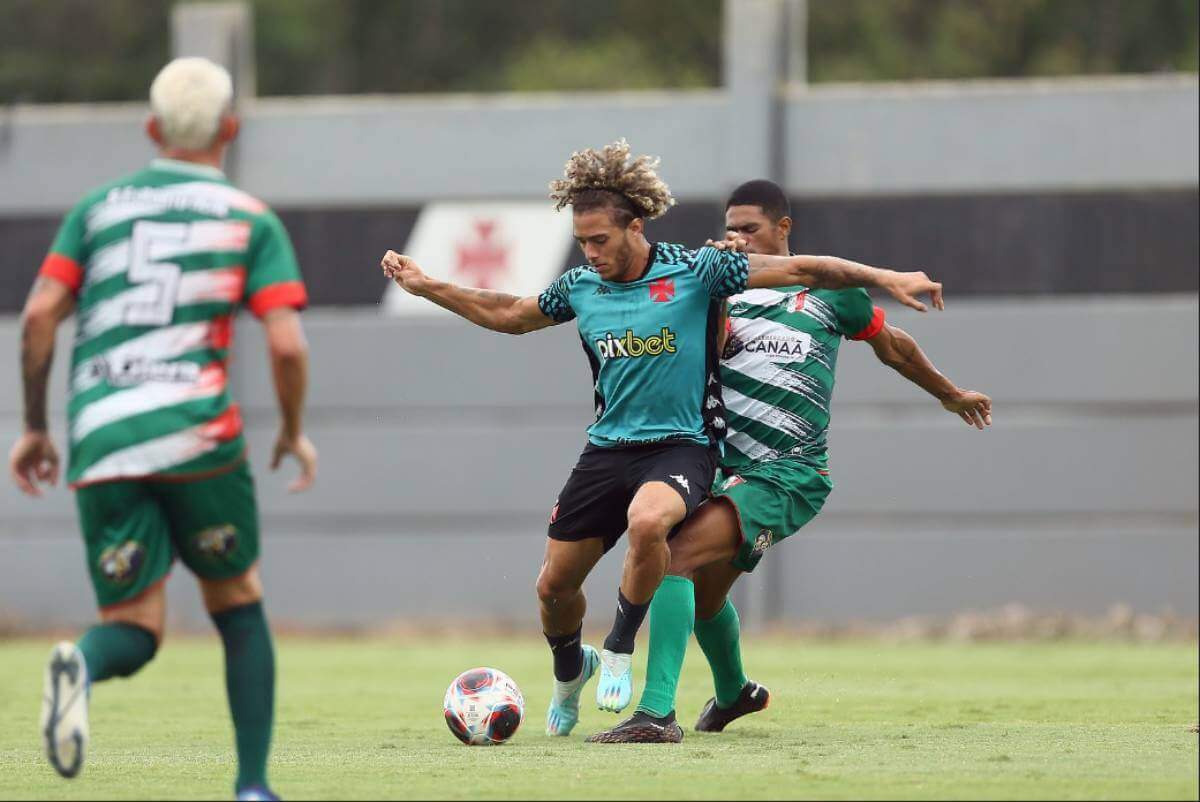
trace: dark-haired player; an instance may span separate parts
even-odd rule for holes
[[[991,423],[991,401],[983,394],[960,389],[935,369],[909,334],[884,322],[884,314],[862,289],[819,290],[806,285],[751,289],[729,298],[729,326],[720,366],[727,430],[724,455],[712,489],[714,499],[701,506],[669,544],[671,563],[662,589],[677,587],[679,600],[691,600],[694,582],[694,606],[656,595],[651,606],[650,649],[646,686],[635,716],[588,739],[597,742],[678,742],[683,734],[674,716],[675,690],[692,626],[712,669],[716,692],[695,724],[698,731],[719,731],[736,717],[765,708],[769,695],[765,687],[748,680],[742,671],[737,613],[727,595],[739,575],[753,570],[767,548],[795,533],[818,513],[832,487],[828,469],[826,439],[839,345],[843,339],[867,341],[881,361],[936,397],[943,407],[979,429]],[[792,222],[785,194],[770,181],[752,181],[737,188],[725,205],[728,236],[744,240],[748,254],[786,256]]]
[[[668,566],[667,538],[707,495],[725,427],[717,364],[720,311],[725,298],[749,288],[804,284],[827,287],[881,286],[904,302],[924,309],[914,296],[927,291],[940,306],[940,286],[919,273],[897,274],[830,257],[744,255],[728,249],[652,243],[644,236],[644,221],[663,215],[674,202],[649,157],[631,158],[628,145],[622,140],[601,149],[576,152],[567,163],[564,178],[550,185],[558,208],[572,206],[574,235],[589,264],[567,271],[538,297],[519,297],[452,285],[427,277],[411,258],[389,251],[381,261],[385,273],[407,291],[427,299],[485,328],[518,335],[575,319],[594,377],[597,419],[588,429],[588,443],[552,510],[545,556],[537,584],[543,628],[553,654],[556,685],[547,718],[548,735],[568,735],[577,722],[580,690],[603,660],[598,702],[603,709],[620,710],[631,700],[630,657],[635,633]],[[581,585],[591,569],[627,530],[629,539],[614,625],[602,655],[580,641],[586,603]],[[672,597],[673,588],[662,588],[659,597]]]

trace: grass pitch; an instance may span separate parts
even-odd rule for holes
[[[1197,799],[1197,644],[1060,643],[955,645],[751,640],[746,643],[747,668],[774,693],[770,709],[737,722],[723,735],[701,735],[689,729],[711,688],[707,668],[693,643],[681,688],[679,714],[687,732],[683,745],[585,745],[582,737],[617,720],[587,705],[574,737],[550,740],[541,731],[550,685],[547,649],[534,639],[427,640],[282,638],[277,643],[279,669],[277,727],[271,770],[273,785],[287,798],[586,798],[591,799],[740,798],[1136,798]],[[106,682],[93,690],[91,754],[81,777],[61,781],[43,760],[36,732],[42,665],[51,645],[48,641],[0,641],[0,799],[230,798],[233,773],[232,737],[224,700],[221,653],[216,639],[169,639],[157,659],[135,679]],[[527,719],[513,741],[499,748],[464,748],[448,732],[439,709],[444,689],[457,672],[483,663],[512,674],[527,696]]]

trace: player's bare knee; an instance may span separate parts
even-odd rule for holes
[[[155,638],[156,650],[161,644],[164,636],[165,624],[163,615],[151,605],[130,604],[107,609],[101,612],[101,622],[131,625],[148,632]]]
[[[551,604],[558,603],[574,595],[580,589],[577,585],[554,573],[543,570],[536,581],[536,592],[539,599],[543,604]]]
[[[672,524],[666,514],[653,510],[631,512],[628,519],[628,540],[630,549],[636,551],[647,551],[659,548],[665,544]]]
[[[691,579],[699,566],[697,554],[685,545],[675,546],[679,541],[670,543],[670,560],[666,574]]]
[[[125,602],[102,609],[99,615],[101,622],[127,624],[145,630],[154,636],[157,645],[161,645],[165,631],[166,603],[164,585],[160,582],[153,585],[140,595]]]
[[[213,580],[201,579],[200,584],[206,610],[211,614],[221,613],[232,609],[261,601],[264,596],[260,577],[256,567],[238,576],[227,579]]]

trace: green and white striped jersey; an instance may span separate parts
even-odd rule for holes
[[[91,192],[66,215],[40,273],[65,284],[77,293],[77,328],[73,351],[68,410],[70,461],[68,479],[73,486],[120,479],[196,476],[218,471],[240,460],[245,452],[240,415],[228,392],[226,369],[234,314],[243,302],[259,317],[277,307],[303,308],[307,299],[292,246],[280,221],[265,204],[231,185],[218,169],[160,158],[143,170]]]
[[[798,459],[823,471],[827,469],[826,443],[838,351],[842,338],[861,340],[875,336],[883,327],[884,315],[863,289],[809,290],[802,286],[776,289],[753,289],[729,298],[727,336],[721,363],[722,392],[728,420],[726,451],[721,467],[731,473],[765,461],[782,458]]]

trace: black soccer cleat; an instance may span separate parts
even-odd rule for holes
[[[721,732],[730,723],[740,717],[763,710],[769,705],[770,695],[767,688],[754,681],[748,681],[731,707],[722,708],[717,705],[715,697],[709,700],[702,711],[695,726],[695,730],[701,732]]]
[[[657,718],[638,710],[634,715],[610,729],[593,734],[585,740],[589,743],[680,743],[683,739],[683,731],[677,722],[673,711],[663,718]]]

